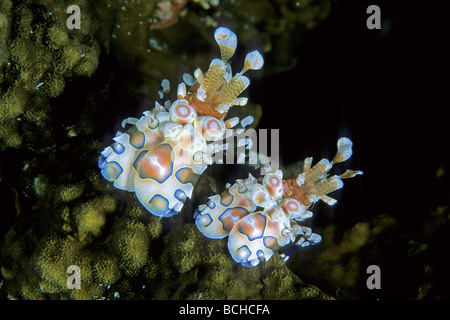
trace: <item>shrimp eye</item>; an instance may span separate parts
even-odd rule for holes
[[[185,99],[181,99],[174,101],[170,108],[170,113],[172,121],[181,124],[192,123],[197,117],[197,115],[195,111],[189,104]]]
[[[210,116],[206,116],[202,119],[201,123],[202,127],[202,133],[206,141],[214,141],[218,140],[222,138],[224,134],[226,129],[225,124],[223,121]]]

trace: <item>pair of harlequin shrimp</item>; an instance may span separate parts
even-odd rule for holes
[[[222,147],[214,142],[234,134],[231,129],[240,123],[243,128],[253,121],[251,116],[241,120],[237,117],[224,120],[230,107],[236,105],[244,106],[248,99],[238,97],[246,89],[250,82],[243,74],[250,69],[257,70],[262,68],[264,61],[260,53],[256,50],[247,54],[241,71],[233,76],[228,60],[233,56],[237,43],[237,36],[227,28],[218,27],[214,35],[220,49],[221,59],[213,59],[205,75],[199,68],[194,73],[195,81],[186,81],[193,86],[187,91],[185,82],[178,84],[177,99],[173,103],[166,101],[163,106],[157,102],[152,110],[144,112],[141,118],[127,118],[122,123],[122,127],[131,126],[123,133],[118,131],[113,144],[102,151],[99,160],[100,173],[117,188],[135,193],[142,205],[151,213],[162,218],[172,216],[180,212],[187,198],[191,197],[195,184],[207,166],[212,163],[212,156]],[[260,261],[267,260],[280,248],[290,243],[304,247],[321,241],[321,237],[298,223],[312,216],[308,208],[320,199],[332,206],[337,201],[326,195],[344,186],[341,179],[353,177],[363,172],[348,170],[340,176],[327,177],[332,165],[347,160],[352,154],[352,141],[342,137],[338,142],[338,152],[331,162],[324,159],[311,168],[312,158],[306,158],[304,165],[304,173],[284,181],[281,170],[264,176],[259,181],[250,175],[248,179],[238,181],[222,194],[211,196],[207,204],[199,206],[194,217],[198,229],[207,237],[215,239],[228,237],[228,248],[234,260],[245,266],[257,266]],[[160,95],[168,91],[168,80],[163,80]]]
[[[303,247],[321,242],[321,237],[313,232],[309,228],[296,223],[312,217],[312,212],[307,210],[314,203],[321,200],[330,205],[334,205],[336,200],[326,195],[343,187],[342,179],[350,178],[363,173],[359,171],[347,170],[343,175],[328,177],[328,173],[334,164],[347,160],[352,155],[352,142],[347,138],[341,138],[338,142],[338,151],[331,162],[324,158],[311,168],[312,158],[305,159],[303,173],[285,181],[280,170],[272,174],[268,174],[261,178],[260,182],[251,175],[245,180],[238,179],[234,185],[220,195],[211,196],[206,204],[198,207],[196,219],[196,224],[201,233],[210,238],[217,239],[228,237],[228,248],[235,261],[245,266],[257,266],[260,261],[269,260],[278,249],[290,243]],[[260,212],[255,210],[261,208]]]

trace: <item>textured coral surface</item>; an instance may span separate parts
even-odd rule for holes
[[[425,8],[412,5],[405,11],[391,4],[384,7],[382,31],[366,29],[366,4],[352,6],[343,1],[314,0],[178,1],[137,0],[87,1],[0,0],[0,189],[2,202],[0,230],[0,299],[259,299],[450,298],[449,262],[442,257],[449,240],[450,210],[449,157],[438,140],[447,126],[435,111],[412,113],[436,102],[428,90],[445,92],[442,83],[433,83],[429,70],[437,70],[437,56],[426,60],[434,44],[426,30],[412,27]],[[102,179],[97,166],[98,155],[115,134],[124,118],[134,117],[153,106],[162,79],[169,79],[174,87],[181,79],[183,73],[205,68],[218,53],[212,35],[217,25],[227,26],[239,35],[238,56],[254,47],[263,52],[265,60],[264,76],[252,80],[248,105],[235,111],[241,115],[253,115],[260,128],[279,128],[281,159],[286,176],[297,174],[305,156],[328,157],[335,150],[334,142],[338,136],[351,135],[356,147],[352,165],[366,172],[361,181],[352,181],[338,194],[339,204],[332,210],[317,204],[312,225],[324,239],[318,247],[284,252],[292,257],[285,263],[277,256],[253,269],[234,263],[223,240],[206,239],[196,228],[192,217],[194,208],[209,196],[221,192],[227,182],[248,176],[249,167],[211,166],[203,174],[181,214],[161,221],[147,213],[132,193],[121,192]],[[382,272],[382,290],[369,290],[366,286],[368,265],[379,265]],[[68,289],[66,268],[76,264],[81,270],[81,289]],[[78,5],[81,10],[81,29],[67,29],[68,5]],[[432,65],[421,67],[421,60]]]

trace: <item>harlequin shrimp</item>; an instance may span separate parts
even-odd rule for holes
[[[241,120],[236,117],[224,121],[230,107],[236,105],[244,106],[247,102],[247,98],[238,97],[248,86],[250,82],[243,74],[250,69],[257,70],[262,68],[264,61],[260,53],[256,50],[246,54],[242,70],[233,76],[228,60],[233,56],[237,43],[237,36],[227,28],[218,27],[214,35],[220,49],[221,59],[213,59],[206,73],[198,69],[193,73],[195,78],[188,92],[184,81],[178,85],[177,98],[174,102],[166,101],[163,106],[157,102],[152,110],[144,112],[141,118],[127,118],[122,123],[123,129],[127,125],[132,126],[123,133],[119,131],[113,139],[115,142],[102,151],[99,160],[99,167],[104,178],[113,183],[113,187],[135,193],[138,199],[147,210],[156,216],[169,217],[180,212],[187,198],[191,197],[194,186],[207,165],[212,163],[212,156],[220,149],[226,146],[213,143],[233,133],[229,130],[240,123],[244,127],[253,121],[251,116]],[[170,85],[167,80],[163,80],[160,96],[169,91]]]
[[[248,178],[243,180],[239,179],[227,190],[220,195],[212,195],[206,204],[200,206],[195,213],[195,222],[200,232],[209,238],[220,239],[228,236],[228,250],[235,261],[249,267],[258,265],[260,261],[268,260],[282,247],[290,243],[302,247],[316,244],[321,241],[321,236],[312,232],[310,228],[297,224],[314,215],[308,209],[315,203],[320,200],[331,206],[338,202],[332,198],[328,194],[343,187],[343,179],[351,178],[362,173],[362,171],[348,170],[342,174],[329,177],[328,173],[334,164],[344,162],[352,156],[352,141],[347,138],[339,138],[338,143],[338,150],[331,162],[324,158],[311,168],[313,158],[305,158],[303,172],[287,180],[283,179],[283,174],[281,170],[265,175],[258,180],[250,174]],[[284,256],[285,260],[289,257]]]

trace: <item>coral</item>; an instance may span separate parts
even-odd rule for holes
[[[113,245],[115,250],[121,257],[119,262],[119,266],[126,274],[135,275],[146,263],[149,257],[148,254],[150,244],[150,240],[145,226],[141,223],[135,222],[131,220],[124,220],[114,226],[118,229],[112,231],[115,236],[113,238]]]
[[[197,247],[199,244],[201,235],[190,225],[186,228],[182,228],[182,230],[177,230],[175,229],[173,235],[177,234],[175,242],[172,237],[167,237],[165,240],[166,247],[169,249],[166,252],[170,253],[170,264],[173,264],[176,269],[182,274],[186,273],[203,262],[203,258],[201,254],[197,249]]]
[[[80,184],[70,185],[63,187],[60,193],[61,198],[63,202],[70,202],[79,198],[83,193],[85,185],[84,183],[78,183]]]
[[[211,6],[216,7],[218,6],[220,1],[218,0],[192,0],[196,3],[199,3],[205,10],[206,8],[206,10],[211,8]]]
[[[35,192],[38,197],[44,197],[46,193],[48,186],[49,182],[46,176],[45,176],[41,174],[34,179],[33,187]]]
[[[346,292],[349,296],[351,288],[355,288],[361,281],[360,277],[365,273],[364,264],[360,255],[362,250],[366,247],[378,237],[382,237],[384,233],[396,224],[396,220],[392,217],[388,215],[381,215],[369,222],[358,222],[352,228],[348,230],[340,237],[337,236],[336,226],[332,225],[326,227],[323,232],[323,243],[321,252],[311,260],[304,256],[300,257],[303,264],[311,264],[307,269],[302,267],[297,271],[302,273],[309,278],[315,278],[315,274],[320,274],[321,280],[318,282],[327,283],[331,283],[337,287],[339,291]],[[294,256],[292,260],[298,260]]]
[[[78,265],[83,271],[83,281],[88,281],[92,278],[89,257],[81,254],[81,247],[79,242],[55,235],[43,242],[43,248],[39,250],[36,259],[35,268],[37,273],[41,276],[43,283],[40,284],[41,290],[45,293],[54,293],[68,290],[67,287],[67,275],[66,271],[68,266],[73,265]]]
[[[158,1],[156,5],[157,7],[153,15],[154,21],[150,24],[150,29],[160,29],[170,27],[178,21],[179,12],[183,9],[187,2],[187,0],[164,0],[162,1]]]
[[[366,223],[357,223],[353,228],[345,233],[342,239],[338,244],[330,243],[326,246],[327,250],[322,251],[318,260],[321,267],[330,271],[328,276],[335,281],[339,281],[342,287],[349,287],[354,286],[360,273],[360,266],[357,257],[353,254],[358,251],[361,247],[365,245],[370,235],[370,226]],[[325,230],[324,237],[332,241],[333,241],[335,231],[333,227],[330,227]],[[350,260],[346,263],[342,264],[342,262],[346,256],[351,256]]]
[[[312,299],[329,300],[333,298],[321,292],[316,286],[307,285],[294,274],[285,266],[279,258],[277,262],[274,261],[273,265],[268,268],[264,275],[263,280],[264,285],[262,290],[263,298],[266,299],[301,299],[305,300]]]
[[[82,204],[74,208],[73,213],[76,223],[78,230],[78,237],[81,242],[85,241],[87,237],[91,235],[95,237],[99,235],[104,224],[106,220],[104,214],[112,212],[116,209],[115,199],[109,196],[105,196]]]
[[[94,268],[96,272],[98,280],[103,286],[108,286],[112,285],[118,281],[122,277],[122,273],[118,265],[117,257],[113,256],[109,256],[105,254],[100,255],[98,261],[94,264]]]
[[[298,22],[302,25],[309,29],[314,28],[317,24],[328,16],[330,12],[330,3],[327,1],[317,1],[313,0],[301,1],[285,1],[281,0],[283,1],[278,1],[280,7],[280,11],[284,17],[287,22]]]
[[[154,283],[159,283],[156,287],[154,298],[161,299],[260,299],[304,299],[312,298],[321,299],[330,298],[322,293],[316,288],[306,285],[285,266],[281,259],[274,259],[261,269],[238,266],[226,255],[226,242],[222,240],[210,240],[201,236],[194,224],[189,223],[181,226],[175,226],[164,239],[166,246],[158,262],[152,259],[152,264],[144,268],[146,278]],[[164,279],[164,284],[155,281],[159,278]]]
[[[60,96],[65,87],[65,79],[74,76],[91,76],[97,68],[100,49],[98,44],[93,38],[88,23],[84,24],[81,32],[70,32],[65,23],[67,16],[64,4],[48,6],[31,0],[18,3],[4,0],[1,5],[0,26],[0,65],[2,84],[0,94],[0,123],[5,129],[0,132],[1,148],[10,147],[18,148],[22,144],[24,137],[33,141],[32,131],[37,127],[48,137],[51,126],[48,118],[49,106],[49,98]],[[84,5],[85,1],[79,1],[79,5]]]

